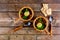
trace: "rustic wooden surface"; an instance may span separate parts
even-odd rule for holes
[[[1,40],[60,40],[60,0],[29,0],[29,1],[28,0],[0,0],[0,38]],[[46,35],[46,33],[45,32],[40,33],[40,32],[37,32],[33,27],[32,28],[31,27],[26,27],[21,29],[18,31],[14,33],[12,31],[11,33],[8,33],[10,30],[12,30],[13,27],[15,27],[16,25],[13,25],[13,21],[15,18],[18,18],[18,12],[20,8],[27,5],[30,6],[34,10],[35,16],[40,16],[40,15],[43,15],[41,14],[40,10],[42,6],[41,5],[42,3],[46,3],[49,4],[49,8],[52,8],[52,15],[54,17],[54,20],[52,24],[52,31],[53,31],[53,36],[51,37],[49,35]],[[13,25],[13,26],[12,25]],[[29,36],[29,37],[28,36]]]

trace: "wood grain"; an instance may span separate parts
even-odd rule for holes
[[[45,3],[53,4],[51,3],[56,3],[56,4],[60,3],[60,0],[28,0],[30,1],[26,0],[0,0],[0,3],[3,4],[8,4],[6,3],[13,4],[34,4],[32,3],[36,4]]]
[[[10,39],[9,37],[9,40],[16,39],[15,38],[17,39],[20,40],[20,36],[21,38],[23,40],[23,36],[22,38],[21,36],[24,35],[26,37],[24,39],[26,40],[26,39],[27,37],[28,39],[27,40],[29,40],[29,39],[34,40],[60,40],[60,0],[0,0],[0,38],[1,37],[0,39],[4,39],[3,40],[7,37],[3,38],[5,37],[2,37],[1,36],[2,35],[6,34],[5,35],[11,34],[7,32],[9,32],[13,29],[11,28],[15,28],[15,27],[20,25],[20,22],[18,25],[14,25],[14,22],[12,22],[16,19],[14,18],[18,18],[18,11],[24,6],[30,6],[34,11],[36,17],[39,16],[44,15],[42,14],[41,14],[40,10],[42,6],[42,5],[40,4],[45,3],[49,4],[49,8],[52,8],[52,15],[54,19],[52,23],[52,29],[53,35],[51,38],[48,34],[47,36],[45,32],[41,32],[43,33],[37,31],[32,27],[25,27],[21,29],[20,30],[13,33],[13,31],[10,36],[12,35],[15,35],[15,36],[11,36],[13,37]],[[17,34],[18,37],[17,38],[16,37]],[[28,36],[29,36],[30,37],[28,37]],[[8,40],[8,39],[7,38],[7,40]]]
[[[22,7],[26,6],[30,6],[34,11],[41,11],[39,10],[43,7],[42,6],[41,4],[0,4],[0,11],[19,11]],[[52,9],[52,11],[60,11],[60,4],[48,4],[50,9],[51,7]]]
[[[42,0],[37,0],[39,1],[35,0],[28,0],[30,1],[26,0],[0,0],[0,3],[3,4],[9,4],[7,3],[12,4],[17,4],[15,3],[20,4],[27,4],[38,3],[42,3],[44,1]]]
[[[43,3],[54,4],[60,4],[60,0],[42,0],[45,2]]]
[[[47,35],[40,35],[38,36],[37,34],[37,40],[60,40],[60,35],[55,35],[51,37],[50,37]]]

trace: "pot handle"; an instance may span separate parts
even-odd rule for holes
[[[21,29],[23,27],[21,26],[18,27],[12,30],[14,32],[15,32]]]
[[[49,36],[50,32],[49,34],[48,30],[45,30],[45,31]]]
[[[18,18],[14,20],[14,25],[20,22],[18,21],[21,21],[21,23],[19,27],[16,27],[11,31],[15,32],[19,30],[23,27],[23,21],[22,21]]]

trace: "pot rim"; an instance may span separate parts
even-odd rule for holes
[[[40,17],[36,17],[36,18],[33,22],[33,27],[38,31],[43,31],[47,29],[48,25],[48,19],[42,16],[38,16]],[[44,18],[46,21],[46,27],[42,30],[37,29],[35,25],[35,23],[38,18]]]
[[[34,14],[34,12],[32,8],[28,6],[26,6],[22,7],[19,11],[19,18],[23,21],[29,21],[33,18]],[[20,12],[21,14],[21,11],[25,8],[27,8],[31,10],[32,14],[32,16],[27,20],[26,20],[22,18]]]

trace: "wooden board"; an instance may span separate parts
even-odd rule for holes
[[[35,16],[41,16],[42,15],[40,11],[41,7],[42,7],[41,4],[44,3],[48,3],[49,4],[49,8],[52,8],[52,15],[54,18],[54,20],[52,24],[52,28],[53,34],[52,38],[51,38],[46,35],[44,34],[46,33],[41,33],[36,31],[32,26],[32,28],[30,27],[27,28],[27,27],[20,30],[14,33],[11,33],[15,35],[15,34],[18,35],[36,35],[37,40],[60,40],[60,0],[37,0],[39,1],[35,0],[28,0],[30,1],[27,0],[23,1],[25,0],[20,1],[22,0],[0,0],[0,34],[4,35],[2,34],[8,34],[8,31],[13,30],[11,29],[17,25],[14,25],[13,20],[16,18],[18,18],[18,13],[19,11],[22,7],[27,5],[28,6],[29,6],[34,10]],[[19,26],[18,24],[17,26]],[[1,30],[2,30],[2,31],[1,32]]]

